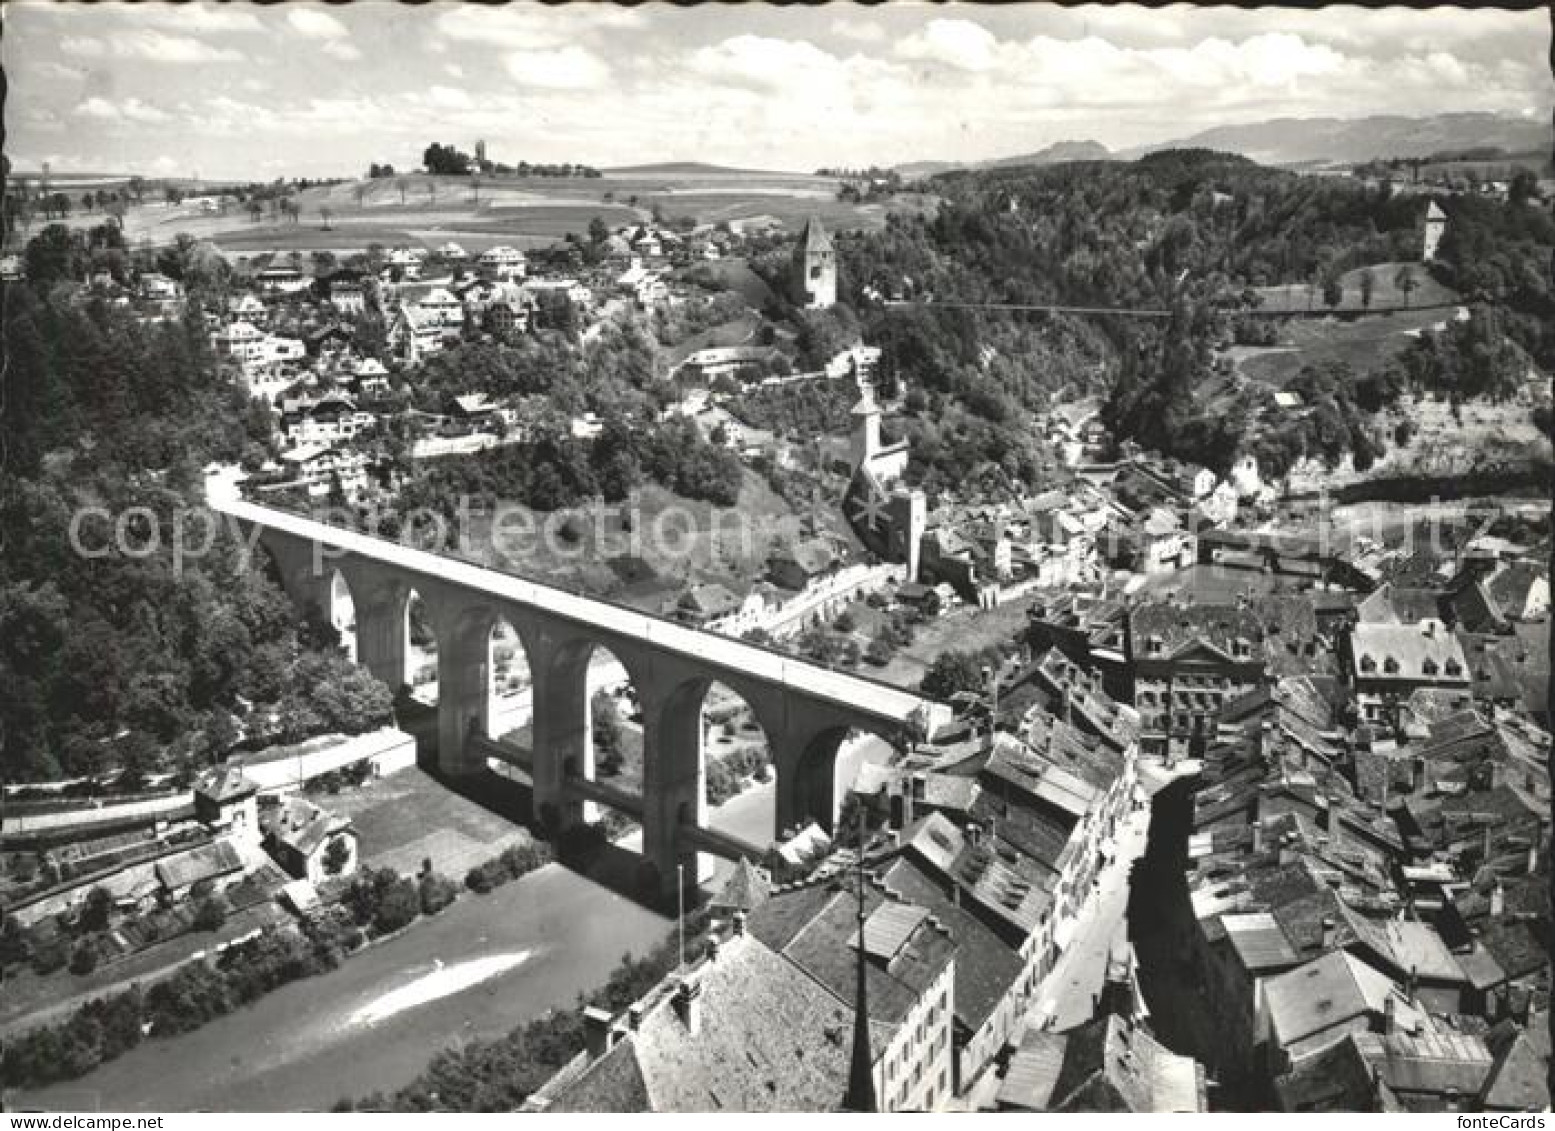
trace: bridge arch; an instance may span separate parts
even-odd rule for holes
[[[777,804],[776,821],[780,837],[812,821],[834,834],[842,801],[863,763],[887,761],[892,753],[905,753],[909,744],[904,732],[863,719],[831,721],[806,733],[775,761],[777,772]]]

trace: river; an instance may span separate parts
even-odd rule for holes
[[[554,863],[484,896],[465,895],[435,918],[419,920],[406,933],[350,957],[332,972],[294,982],[191,1033],[145,1042],[124,1056],[75,1081],[8,1097],[8,1108],[83,1111],[275,1111],[327,1109],[342,1097],[392,1090],[411,1081],[443,1046],[496,1037],[552,1008],[573,1008],[578,995],[600,986],[628,949],[641,954],[665,935],[672,921]],[[711,811],[710,824],[757,844],[771,840],[775,787],[762,783]],[[885,761],[891,750],[870,737],[845,749],[838,761],[839,797],[862,761]],[[703,888],[716,894],[731,868],[721,859]]]
[[[664,936],[670,921],[556,864],[486,894],[463,897],[435,918],[419,921],[402,935],[350,957],[334,971],[290,984],[189,1034],[149,1041],[79,1080],[8,1097],[8,1108],[89,1111],[274,1111],[326,1109],[343,1096],[393,1089],[411,1081],[444,1046],[494,1037],[553,1008],[573,1008],[578,994],[599,986],[629,948],[640,954]]]

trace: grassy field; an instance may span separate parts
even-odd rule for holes
[[[293,197],[301,211],[298,223],[276,223],[267,215],[256,225],[242,208],[230,207],[225,214],[204,211],[199,201],[170,205],[159,199],[129,209],[123,221],[128,242],[166,245],[180,232],[213,242],[224,250],[246,254],[264,251],[359,251],[369,244],[434,246],[451,238],[473,252],[501,243],[529,246],[552,243],[569,232],[584,233],[595,215],[614,226],[650,219],[655,204],[671,217],[690,216],[700,225],[768,216],[795,230],[812,214],[835,228],[879,228],[889,210],[924,211],[936,207],[935,198],[907,193],[888,204],[844,204],[836,201],[836,180],[802,175],[706,171],[656,174],[627,173],[596,178],[486,178],[477,186],[467,178],[433,177],[421,174],[309,188]],[[101,213],[74,213],[67,223],[88,227],[104,222]]]
[[[1342,298],[1336,309],[1342,311],[1360,311],[1365,309],[1362,299],[1362,276],[1368,269],[1373,273],[1374,287],[1371,306],[1383,308],[1397,306],[1431,306],[1459,302],[1457,293],[1439,283],[1430,276],[1424,264],[1412,263],[1386,262],[1352,270],[1341,276]],[[1327,310],[1320,288],[1312,289],[1305,284],[1288,284],[1279,286],[1256,288],[1266,308],[1278,310],[1300,309]],[[1411,269],[1416,285],[1407,297],[1397,286],[1395,280],[1400,268],[1406,266]]]
[[[1444,325],[1452,316],[1451,311],[1412,311],[1393,314],[1364,316],[1347,321],[1336,318],[1290,320],[1281,324],[1279,344],[1271,347],[1234,347],[1229,353],[1237,372],[1244,378],[1280,388],[1306,366],[1334,360],[1349,363],[1359,375],[1377,366],[1414,340],[1409,332]]]
[[[416,872],[427,857],[437,870],[459,882],[469,868],[501,852],[506,847],[526,841],[529,834],[516,824],[449,789],[421,769],[413,767],[332,796],[325,795],[315,799],[329,811],[351,818],[359,835],[363,863],[378,867],[390,867],[408,875]]]

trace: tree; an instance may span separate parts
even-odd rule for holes
[[[338,876],[343,872],[350,860],[351,854],[349,842],[345,836],[337,836],[326,846],[322,859],[322,863],[325,873],[330,876]]]
[[[109,924],[113,906],[112,894],[100,886],[94,886],[88,893],[82,907],[79,922],[80,929],[84,932],[94,933],[106,930]]]
[[[395,876],[381,892],[376,912],[373,918],[373,925],[380,934],[390,933],[408,925],[420,914],[421,904],[420,892],[415,881],[403,877]]]
[[[1413,291],[1417,289],[1418,283],[1415,272],[1412,265],[1406,264],[1400,266],[1394,277],[1394,285],[1404,296],[1406,310],[1409,306],[1410,298]]]
[[[1331,310],[1337,308],[1343,300],[1343,287],[1340,278],[1337,274],[1331,274],[1323,283],[1323,299],[1325,303]]]
[[[996,651],[948,651],[937,656],[924,675],[919,689],[926,695],[943,700],[959,692],[987,692],[987,681],[983,673],[983,668],[998,657]]]
[[[69,961],[69,969],[72,974],[82,976],[92,973],[96,968],[98,961],[98,949],[94,940],[90,938],[82,938],[76,944],[71,953]]]
[[[192,925],[197,930],[211,932],[219,929],[226,922],[226,910],[223,900],[218,896],[213,895],[202,900],[196,905]]]
[[[1375,273],[1371,268],[1366,268],[1360,275],[1359,284],[1363,308],[1369,310],[1374,294],[1376,282]]]
[[[1519,207],[1534,199],[1538,194],[1538,180],[1534,171],[1524,166],[1517,169],[1514,173],[1509,184],[1508,200],[1511,204]]]

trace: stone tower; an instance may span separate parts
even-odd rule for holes
[[[1429,263],[1435,259],[1440,242],[1446,230],[1447,216],[1433,200],[1429,205],[1426,213],[1422,257],[1422,261]]]
[[[881,409],[874,395],[873,385],[869,383],[860,383],[860,398],[851,411],[854,421],[854,429],[852,437],[852,462],[855,469],[869,465],[881,449],[880,425]]]
[[[815,309],[831,307],[836,301],[836,269],[835,250],[830,238],[817,218],[812,217],[807,223],[795,249],[793,266],[795,279],[794,300],[805,308]]]

